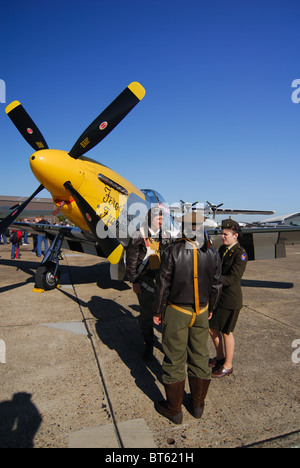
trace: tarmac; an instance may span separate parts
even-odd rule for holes
[[[176,426],[155,412],[154,403],[164,397],[161,375],[162,352],[161,347],[161,330],[156,328],[155,358],[147,364],[142,360],[143,342],[139,329],[137,300],[128,283],[110,281],[108,262],[98,258],[65,251],[61,267],[60,287],[52,292],[33,293],[35,271],[40,261],[31,253],[31,245],[22,247],[20,260],[10,260],[10,245],[0,245],[0,448],[88,448],[125,449],[146,448],[150,450],[170,449],[257,447],[300,447],[300,250],[300,246],[288,246],[288,258],[268,261],[249,262],[243,281],[244,306],[235,332],[236,344],[233,376],[211,381],[204,416],[199,422],[189,412],[189,389],[187,383],[183,411],[183,425]],[[214,357],[214,349],[210,341],[210,353]]]

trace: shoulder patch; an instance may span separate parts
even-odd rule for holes
[[[247,253],[246,255],[245,253],[241,255],[241,257],[242,261],[246,261],[247,259]]]

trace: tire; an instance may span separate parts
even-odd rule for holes
[[[46,262],[48,263],[42,265],[37,269],[35,277],[35,287],[47,291],[55,289],[58,286],[60,274],[58,269],[56,276],[54,276],[55,266],[56,266],[54,262]]]

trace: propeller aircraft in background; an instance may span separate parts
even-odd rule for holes
[[[226,209],[221,209],[221,208],[224,204],[225,203],[218,204],[220,205],[213,204],[208,201],[206,201],[207,205],[205,207],[205,213],[208,215],[213,215],[213,219],[215,220],[216,215],[224,215],[229,216],[242,214],[247,215],[273,215],[276,213],[273,211],[251,210]]]
[[[276,213],[273,211],[251,210],[225,209],[220,209],[225,203],[218,204],[220,205],[213,204],[208,201],[200,206],[198,201],[193,203],[188,203],[180,199],[180,206],[177,204],[171,205],[170,209],[173,214],[177,213],[182,216],[186,213],[193,211],[199,211],[205,218],[204,227],[209,229],[218,227],[218,223],[215,221],[216,215],[225,215],[229,216],[242,214],[249,215],[273,215]],[[212,216],[212,219],[209,217]]]
[[[6,107],[6,112],[23,137],[35,151],[30,158],[31,169],[40,184],[34,193],[24,202],[15,208],[0,224],[0,234],[5,232],[9,226],[37,234],[44,234],[50,239],[51,245],[36,273],[36,287],[45,290],[55,289],[59,280],[59,261],[62,248],[106,258],[111,263],[111,279],[124,279],[124,254],[130,238],[134,233],[152,205],[161,206],[165,213],[165,228],[172,233],[178,233],[178,228],[163,197],[157,192],[150,189],[140,190],[116,172],[84,155],[104,139],[145,96],[145,90],[139,83],[133,82],[98,116],[82,134],[69,152],[49,148],[42,134],[19,101],[14,101]],[[250,259],[274,258],[284,256],[286,242],[300,242],[300,228],[287,228],[259,229],[246,229],[243,244],[247,250]],[[44,188],[49,191],[57,208],[56,214],[60,212],[70,220],[76,227],[56,226],[15,222],[28,205]],[[221,243],[220,230],[208,230],[216,247]],[[214,215],[220,207],[209,204]]]

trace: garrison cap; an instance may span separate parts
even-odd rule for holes
[[[235,227],[240,229],[240,227],[239,223],[231,219],[227,219],[222,221],[222,229],[231,229]]]

